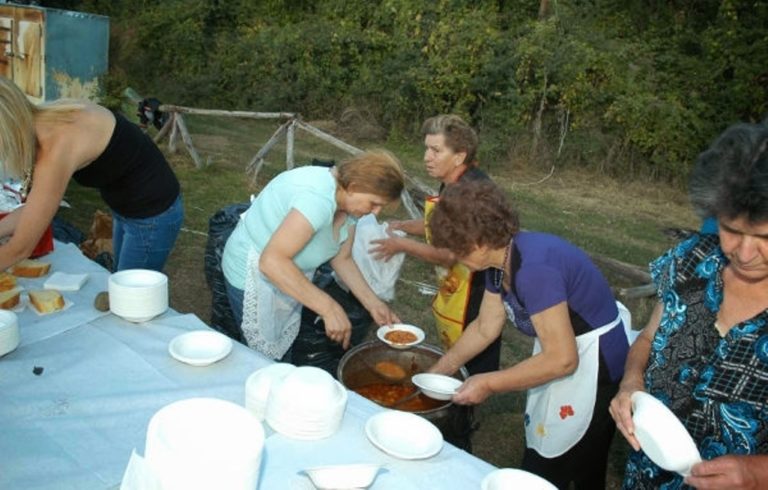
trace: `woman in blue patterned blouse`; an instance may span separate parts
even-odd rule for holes
[[[692,203],[701,216],[717,216],[719,232],[713,235],[697,234],[685,240],[652,263],[651,272],[658,289],[659,301],[647,326],[630,350],[619,392],[612,401],[610,410],[620,430],[635,450],[627,463],[624,487],[634,489],[657,488],[764,488],[768,479],[768,126],[757,124],[740,124],[728,128],[697,160],[691,177],[690,192]],[[630,394],[641,389],[663,401],[681,420],[696,443],[704,461],[692,466],[691,475],[686,478],[659,468],[640,449],[631,419]]]

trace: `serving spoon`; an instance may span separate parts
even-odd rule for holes
[[[388,408],[393,408],[398,407],[413,399],[417,397],[422,393],[421,389],[416,389],[416,391],[398,400],[391,404]]]
[[[392,361],[383,360],[376,363],[372,366],[365,361],[369,368],[370,368],[380,377],[391,382],[399,382],[406,378],[407,374],[406,370],[398,364]]]

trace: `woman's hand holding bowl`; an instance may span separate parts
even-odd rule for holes
[[[634,424],[632,418],[632,411],[631,394],[636,391],[644,391],[642,384],[638,386],[632,383],[623,382],[620,386],[619,390],[611,402],[609,407],[609,411],[615,422],[618,428],[635,451],[640,450],[640,444],[634,434]]]
[[[475,405],[481,403],[487,399],[493,392],[488,383],[490,373],[484,373],[471,376],[465,380],[463,384],[459,387],[453,396],[452,401],[461,405]]]

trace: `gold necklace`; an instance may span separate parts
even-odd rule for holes
[[[502,269],[495,268],[494,270],[493,284],[498,291],[501,291],[502,287],[503,280],[508,263],[509,255],[512,245],[512,239],[505,248],[505,252],[504,257],[502,264]]]

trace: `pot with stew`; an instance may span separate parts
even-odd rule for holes
[[[347,388],[385,407],[396,405],[395,409],[415,413],[429,420],[439,428],[445,440],[467,451],[471,449],[470,437],[473,430],[472,411],[471,407],[456,405],[449,400],[445,401],[436,400],[421,394],[402,403],[397,403],[417,390],[410,380],[413,375],[427,371],[444,354],[439,348],[424,343],[406,350],[393,349],[380,341],[374,340],[359,345],[351,349],[342,357],[337,370],[338,380]],[[468,377],[467,369],[463,368],[454,377],[463,380]]]

